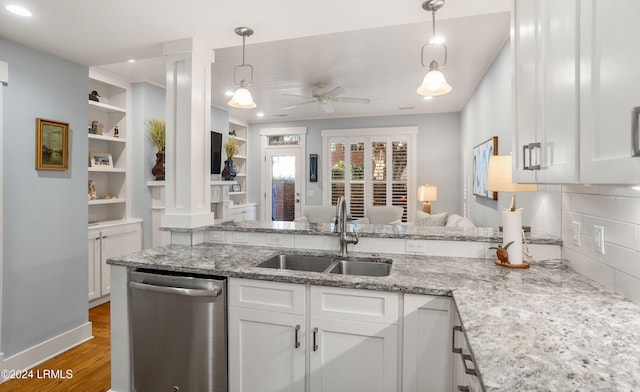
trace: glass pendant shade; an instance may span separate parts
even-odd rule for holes
[[[452,87],[446,80],[445,76],[439,69],[437,62],[435,60],[431,62],[429,71],[424,78],[422,83],[417,90],[417,93],[424,96],[437,96],[446,94],[452,91]]]
[[[257,106],[252,97],[251,93],[248,89],[244,87],[239,87],[234,93],[231,99],[226,103],[231,107],[243,109],[249,109],[254,108]]]

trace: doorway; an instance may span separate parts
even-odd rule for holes
[[[306,168],[305,159],[305,145],[306,127],[293,127],[291,128],[276,128],[264,129],[260,131],[262,150],[262,174],[261,189],[262,193],[261,216],[264,221],[291,221],[300,216],[301,208],[304,203],[305,187],[305,180],[304,176]]]
[[[300,216],[301,192],[300,158],[300,148],[269,148],[266,152],[266,161],[268,169],[267,182],[271,191],[267,193],[266,208],[270,210],[269,215],[272,221],[293,221],[296,217]]]

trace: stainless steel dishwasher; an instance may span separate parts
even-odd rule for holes
[[[133,392],[227,392],[227,352],[226,279],[191,275],[181,275],[145,270],[130,272],[130,316],[132,327],[132,348]]]

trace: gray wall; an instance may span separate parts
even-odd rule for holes
[[[147,182],[155,180],[151,170],[155,163],[157,150],[154,144],[150,141],[145,123],[153,118],[165,119],[166,89],[147,83],[133,83],[132,88],[132,128],[128,135],[132,150],[131,180],[132,192],[131,214],[133,218],[143,218],[143,248],[150,248],[152,244],[151,209],[152,198],[150,189],[146,186]]]
[[[8,357],[87,322],[88,268],[87,228],[88,220],[87,194],[88,126],[87,96],[88,92],[88,68],[0,38],[0,58],[9,63],[10,83],[4,90],[4,142],[2,156],[4,163],[4,255],[2,337],[2,350]],[[70,123],[70,165],[68,171],[35,171],[35,123],[38,117]]]
[[[464,186],[462,190],[465,214],[479,226],[498,227],[501,223],[501,210],[508,207],[511,199],[511,194],[499,193],[497,201],[473,195],[472,190],[473,173],[472,154],[473,147],[494,136],[498,136],[498,155],[507,155],[512,152],[514,121],[512,114],[512,97],[511,50],[509,41],[507,41],[462,111],[461,116],[463,170]],[[561,236],[561,191],[560,186],[546,186],[538,186],[539,191],[535,193],[518,193],[517,198],[517,207],[523,207],[523,224],[532,226],[534,230],[546,232],[557,236]]]
[[[308,173],[305,173],[307,195],[305,200],[307,205],[322,205],[322,189],[324,156],[322,158],[322,144],[321,131],[333,129],[374,128],[399,126],[418,126],[417,147],[417,184],[429,183],[438,186],[438,201],[433,202],[432,212],[462,213],[462,196],[460,190],[462,182],[462,165],[460,145],[461,141],[459,113],[443,113],[441,114],[390,116],[316,120],[250,124],[249,130],[250,148],[249,176],[251,184],[248,202],[258,202],[258,216],[260,216],[260,177],[260,141],[259,133],[261,129],[285,127],[307,127],[306,155],[319,154],[319,179],[317,183],[308,183]],[[309,196],[309,191],[313,191],[313,196]]]

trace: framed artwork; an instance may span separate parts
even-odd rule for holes
[[[68,170],[69,160],[69,123],[37,118],[36,127],[36,170],[59,170],[63,171]]]
[[[232,188],[232,192],[240,192],[241,190],[241,186],[238,184],[233,184],[231,186]]]
[[[473,193],[474,195],[491,199],[497,200],[497,192],[489,191],[486,188],[489,162],[490,156],[498,154],[498,137],[495,136],[481,143],[473,148]]]
[[[112,155],[108,153],[91,152],[90,155],[90,164],[92,168],[113,168],[113,164]]]

